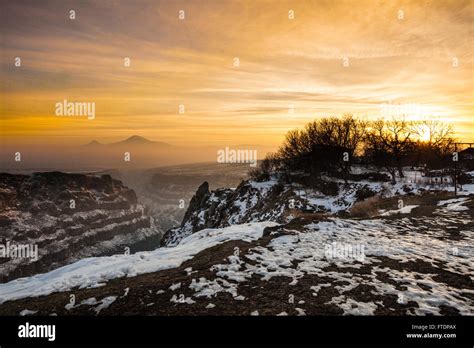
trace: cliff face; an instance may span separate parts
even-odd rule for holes
[[[210,188],[227,187],[237,187],[246,176],[248,169],[248,164],[241,164],[237,165],[233,164],[205,163],[198,164],[157,168],[141,171],[130,171],[122,173],[123,182],[129,187],[133,188],[142,203],[146,205],[149,210],[148,214],[153,217],[157,226],[163,231],[180,225],[186,211],[186,207],[195,193],[200,184],[207,180]],[[113,177],[118,178],[117,176],[112,174]]]
[[[53,172],[26,175],[0,174],[0,253],[0,280],[4,282],[15,278],[48,271],[85,257],[122,253],[128,246],[132,251],[140,243],[160,237],[158,230],[154,228],[152,219],[147,215],[144,207],[138,203],[136,193],[108,175],[99,176]],[[27,256],[13,253],[21,247],[30,252]]]
[[[405,195],[423,191],[412,184],[401,183],[391,187],[378,177],[373,178],[369,176],[348,182],[332,178],[314,178],[302,175],[293,177],[290,182],[274,177],[264,182],[259,182],[248,180],[242,181],[236,189],[223,188],[210,191],[208,183],[203,182],[191,200],[180,226],[168,230],[164,235],[161,241],[161,246],[176,246],[184,238],[196,232],[206,228],[222,228],[232,225],[253,222],[271,221],[279,223],[286,223],[303,213],[311,213],[346,217],[355,203],[376,195],[383,196]]]
[[[164,235],[160,245],[167,246],[175,246],[184,238],[204,228],[220,228],[242,223],[268,221],[285,222],[293,208],[303,207],[303,200],[296,195],[292,187],[285,186],[275,181],[270,181],[261,183],[250,181],[244,181],[235,189],[222,188],[210,192],[208,183],[204,182],[198,189],[191,201],[180,226],[169,230]]]

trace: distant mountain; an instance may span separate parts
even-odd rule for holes
[[[126,139],[121,141],[107,144],[103,144],[95,140],[92,141],[85,146],[97,146],[102,145],[111,146],[132,145],[151,145],[165,147],[173,147],[173,145],[163,142],[150,140],[138,135],[133,135]]]
[[[94,140],[89,143],[84,146],[99,146],[104,145],[99,142],[95,140]]]
[[[124,140],[112,144],[145,144],[158,143],[160,142],[155,142],[138,135],[134,135]],[[166,143],[161,143],[164,144]]]

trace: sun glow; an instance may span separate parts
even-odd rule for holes
[[[452,2],[449,7],[436,2],[403,1],[403,5],[393,2],[360,1],[365,5],[354,6],[351,1],[258,1],[186,2],[186,19],[176,19],[183,5],[179,2],[140,1],[134,2],[117,0],[115,6],[85,6],[75,22],[63,20],[60,14],[69,12],[68,2],[8,2],[1,8],[5,19],[2,29],[0,81],[6,81],[0,100],[0,127],[2,141],[12,145],[28,142],[87,143],[94,139],[104,142],[118,141],[134,134],[175,144],[227,145],[246,143],[276,146],[288,130],[300,127],[317,118],[349,113],[370,119],[402,116],[408,121],[418,121],[426,117],[438,117],[451,124],[460,140],[472,141],[474,135],[473,76],[472,24],[473,2]],[[96,117],[92,120],[76,117],[56,117],[55,104],[64,101],[96,103]],[[43,15],[40,23],[32,22],[30,14],[37,10]],[[401,6],[409,15],[404,20],[397,17]],[[22,66],[15,66],[13,57],[20,57]],[[294,10],[294,19],[289,19],[287,15],[290,8]],[[101,20],[105,16],[121,20]]]
[[[417,129],[419,140],[423,141],[424,142],[429,142],[431,138],[431,133],[429,127],[422,125],[421,125],[417,127]]]

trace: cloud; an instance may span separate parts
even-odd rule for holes
[[[472,103],[474,51],[471,44],[474,7],[472,1],[383,1],[233,1],[206,2],[201,1],[56,1],[19,1],[3,4],[0,26],[3,35],[0,78],[6,82],[2,89],[3,101],[0,111],[2,129],[12,142],[17,134],[46,139],[57,139],[63,137],[65,141],[126,135],[132,128],[138,128],[158,140],[166,129],[167,141],[200,141],[204,133],[209,143],[226,137],[241,138],[259,134],[258,141],[271,143],[282,137],[286,130],[299,126],[315,117],[350,112],[371,118],[380,117],[380,105],[389,101],[425,105],[453,122],[464,139],[473,139]],[[84,123],[73,120],[59,121],[50,114],[54,103],[65,98],[97,102],[97,122]],[[13,66],[13,57],[22,57],[22,68]],[[76,20],[70,20],[67,15],[72,8],[76,11]],[[186,114],[180,115],[177,111],[180,104],[186,105]],[[178,20],[179,10],[185,10],[186,20]],[[122,64],[125,57],[132,59],[128,68]],[[295,20],[288,19],[288,10],[294,10]],[[294,105],[295,113],[290,115],[287,111],[290,104]],[[238,56],[241,66],[233,67],[233,61]],[[349,66],[342,66],[345,56]]]

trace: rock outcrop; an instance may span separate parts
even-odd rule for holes
[[[251,222],[272,221],[280,223],[285,223],[303,213],[311,213],[347,216],[348,212],[355,202],[377,195],[388,195],[407,194],[405,186],[418,190],[415,186],[402,184],[389,188],[382,178],[365,175],[362,179],[356,176],[357,181],[351,181],[345,182],[336,178],[314,178],[308,175],[295,176],[291,182],[275,176],[268,181],[258,182],[250,180],[242,181],[236,189],[222,188],[209,192],[209,187],[206,182],[202,183],[191,201],[180,226],[168,230],[164,235],[161,241],[161,246],[175,246],[184,238],[196,232],[206,228],[221,228],[236,224],[241,224]]]
[[[274,180],[265,182],[243,181],[236,189],[222,188],[210,192],[207,182],[201,184],[191,201],[180,226],[169,230],[165,233],[161,241],[161,246],[175,246],[184,238],[204,228],[220,228],[248,222],[271,221],[284,222],[291,212],[291,208],[303,207],[303,200],[296,195],[292,187],[285,186]]]

